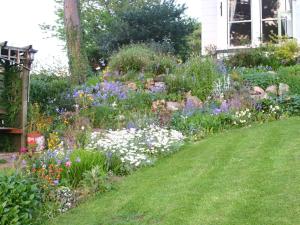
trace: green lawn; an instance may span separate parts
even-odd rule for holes
[[[161,160],[153,168],[145,168],[125,178],[115,190],[93,198],[66,214],[59,217],[50,224],[57,225],[61,224],[70,225],[115,225],[120,224],[135,225],[150,224],[183,225],[187,224],[194,225],[248,225],[283,225],[287,224],[294,225],[300,224],[300,117],[287,120],[260,125],[251,128],[237,129],[229,132],[213,136],[195,144],[188,145],[182,151]]]

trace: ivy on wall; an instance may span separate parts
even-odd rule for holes
[[[16,127],[16,128],[20,127],[20,115],[22,108],[22,81],[20,75],[20,70],[19,68],[15,66],[5,65],[4,80],[4,88],[2,94],[2,96],[3,104],[7,113],[6,114],[4,118],[6,127]]]

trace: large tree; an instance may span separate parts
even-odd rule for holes
[[[88,65],[87,56],[85,52],[85,48],[83,47],[82,40],[82,35],[80,17],[80,8],[78,0],[64,0],[64,23],[67,46],[67,49],[69,61],[69,66],[73,83],[74,84],[81,84],[85,82],[88,69]]]
[[[187,36],[195,30],[195,21],[185,16],[186,5],[176,4],[175,0],[80,0],[81,6],[81,20],[83,32],[83,39],[90,63],[96,62],[102,58],[107,59],[113,52],[123,45],[139,42],[162,42],[166,41],[174,48],[176,53],[183,57],[187,55],[189,48]],[[59,25],[56,30],[60,35],[64,39],[65,34]],[[58,24],[61,24],[61,19],[63,15],[63,10],[57,11],[59,17]],[[56,0],[58,3],[62,0]]]

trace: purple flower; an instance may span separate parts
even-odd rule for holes
[[[229,104],[225,101],[223,101],[220,107],[220,110],[223,112],[228,112],[229,110]]]
[[[54,179],[53,184],[57,186],[59,184],[59,180],[55,180]]]
[[[217,115],[223,112],[222,111],[220,108],[215,108],[214,110],[213,108],[213,114],[215,115]]]
[[[81,161],[80,157],[77,157],[75,161],[75,162],[80,163]]]
[[[127,129],[136,128],[135,124],[132,122],[128,122],[127,126],[126,127]]]

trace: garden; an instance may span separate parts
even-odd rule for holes
[[[105,192],[116,192],[116,187],[129,175],[142,168],[155,166],[160,161],[168,161],[167,156],[183,149],[188,149],[191,143],[207,138],[214,144],[214,139],[208,138],[214,134],[233,129],[235,133],[250,132],[246,128],[259,124],[300,115],[300,68],[298,64],[299,48],[294,40],[286,40],[279,45],[269,46],[269,57],[265,58],[265,47],[236,54],[223,61],[210,57],[191,56],[186,62],[182,62],[173,55],[155,51],[147,44],[132,44],[121,49],[112,56],[105,70],[89,77],[86,83],[72,87],[68,86],[68,77],[46,73],[32,74],[28,133],[37,135],[29,140],[27,148],[20,149],[20,155],[15,155],[14,169],[1,172],[1,199],[3,203],[0,209],[2,224],[30,224],[34,222],[38,224],[46,218],[51,219],[85,202],[89,202],[90,197]],[[249,57],[259,63],[247,65]],[[291,46],[296,48],[291,56]]]
[[[266,43],[254,49],[242,50],[219,59],[214,51],[206,56],[199,56],[199,24],[192,20],[181,17],[185,9],[174,5],[174,1],[165,1],[160,4],[131,9],[125,4],[116,9],[114,4],[108,6],[107,12],[99,14],[107,30],[94,34],[93,22],[85,23],[96,18],[99,8],[90,9],[88,4],[82,6],[87,61],[69,57],[71,74],[54,67],[31,72],[27,131],[27,146],[21,148],[16,154],[11,136],[1,136],[0,149],[12,154],[8,168],[0,170],[0,224],[220,224],[298,224],[299,220],[299,152],[300,80],[300,46],[295,39],[279,38],[273,43]],[[6,103],[7,114],[0,121],[8,127],[14,127],[20,113],[15,107],[21,100],[16,97],[21,88],[14,83],[19,77],[12,71],[1,97]],[[130,28],[143,20],[147,24],[153,17],[159,25],[154,30],[139,32]],[[171,25],[160,22],[167,14]],[[7,163],[7,159],[0,159],[0,167]],[[167,32],[173,35],[171,39],[165,38]],[[63,19],[61,10],[56,13]],[[126,26],[127,31],[117,30]],[[84,72],[83,66],[91,68]],[[60,30],[61,35],[69,36]],[[149,39],[147,34],[155,35]]]

